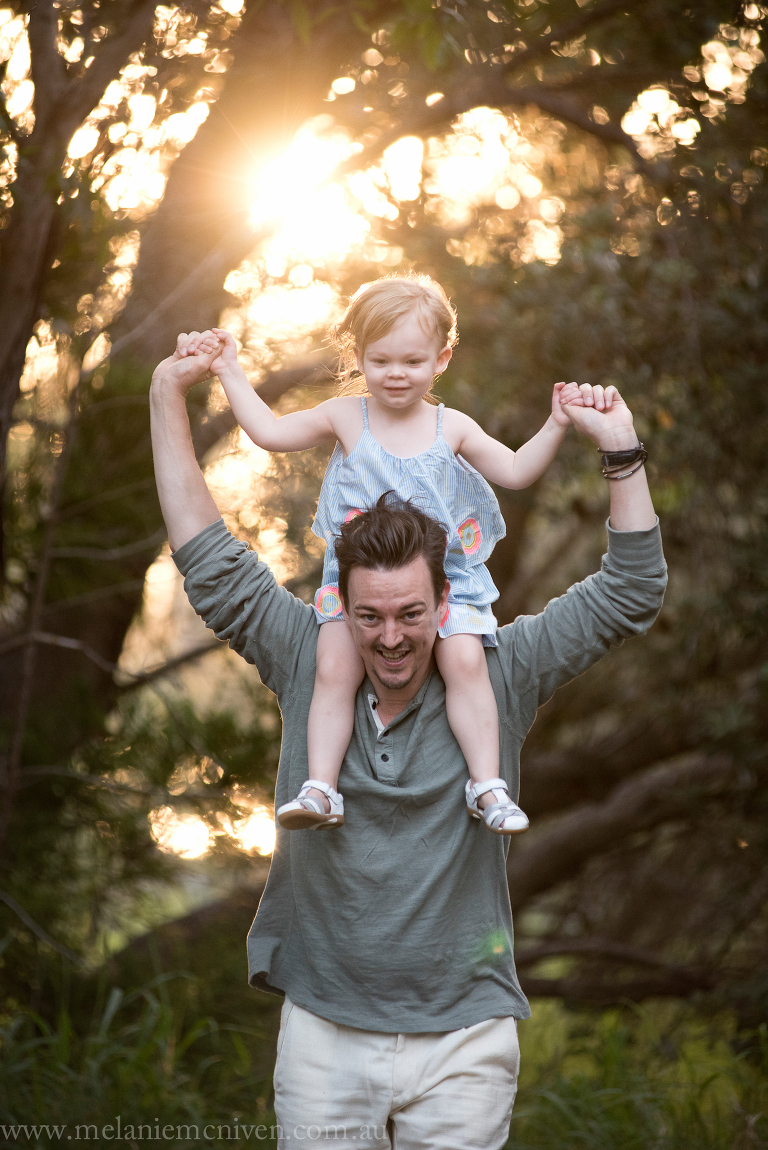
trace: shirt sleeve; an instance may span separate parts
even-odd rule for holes
[[[312,639],[317,627],[312,609],[278,584],[269,568],[247,544],[235,538],[220,520],[207,527],[173,554],[174,562],[184,578],[184,588],[195,611],[220,640],[224,641],[248,662],[256,666],[263,682],[278,695],[289,689],[298,669],[300,657],[307,641]]]
[[[660,611],[667,579],[658,523],[648,531],[620,532],[608,527],[608,547],[599,572],[574,585],[563,595],[553,600],[537,616],[522,616],[498,631],[499,655],[509,687],[515,697],[533,693],[533,707],[539,707],[549,699],[557,688],[578,676],[624,640],[648,631]]]

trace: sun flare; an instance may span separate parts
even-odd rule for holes
[[[245,853],[266,858],[273,853],[276,834],[274,821],[269,809],[261,803],[237,804],[242,814],[234,819],[225,816],[218,816],[219,830],[214,830],[198,815],[191,813],[180,814],[171,807],[165,806],[153,810],[149,816],[151,835],[162,851],[174,854],[185,860],[193,860],[205,857],[211,850],[217,837],[226,837]]]

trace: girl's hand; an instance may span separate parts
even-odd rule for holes
[[[562,405],[570,420],[579,432],[591,438],[602,451],[629,450],[637,445],[638,437],[634,429],[632,414],[616,388],[612,385],[605,389],[600,385],[583,384],[578,386],[576,394],[572,394]]]
[[[182,333],[178,336],[176,349],[173,354],[160,363],[153,374],[153,380],[159,384],[169,383],[184,396],[197,383],[211,376],[211,364],[218,352],[219,340],[211,331],[201,332]]]
[[[579,396],[579,385],[574,382],[569,383],[559,382],[554,385],[552,400],[552,418],[559,427],[568,427],[571,422],[569,415],[563,410],[564,406]]]
[[[219,341],[218,353],[211,366],[212,372],[217,375],[222,371],[238,366],[237,351],[237,346],[233,337],[226,329],[213,328],[212,333]]]

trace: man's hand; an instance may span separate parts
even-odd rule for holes
[[[212,365],[219,353],[221,345],[218,337],[209,330],[204,332],[182,333],[178,336],[176,350],[158,365],[153,374],[153,383],[157,384],[170,385],[180,396],[186,396],[191,387],[212,375]]]
[[[631,413],[615,387],[604,388],[583,383],[563,407],[577,431],[589,437],[604,452],[631,450],[639,445]],[[609,481],[610,497],[610,524],[616,531],[647,531],[655,525],[656,519],[649,491],[644,467],[640,466],[630,475],[622,479],[615,478]]]
[[[569,385],[568,399],[561,397],[562,410],[568,417],[576,430],[592,439],[602,451],[617,451],[630,449],[638,445],[638,437],[635,431],[631,412],[615,387],[611,386],[605,389],[599,385]]]
[[[174,354],[162,361],[154,371],[150,393],[150,409],[155,472],[161,506],[168,531],[170,546],[175,551],[210,524],[218,520],[219,513],[195,458],[185,400],[186,395],[192,386],[208,377],[220,346],[219,340],[211,331],[180,334]]]

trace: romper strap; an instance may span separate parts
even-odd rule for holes
[[[367,402],[365,397],[360,396],[361,402],[363,418],[364,426],[364,430],[369,430],[368,414],[367,409]]]
[[[444,408],[444,404],[440,403],[438,407],[438,411],[437,434],[439,438],[442,434],[442,425]]]

